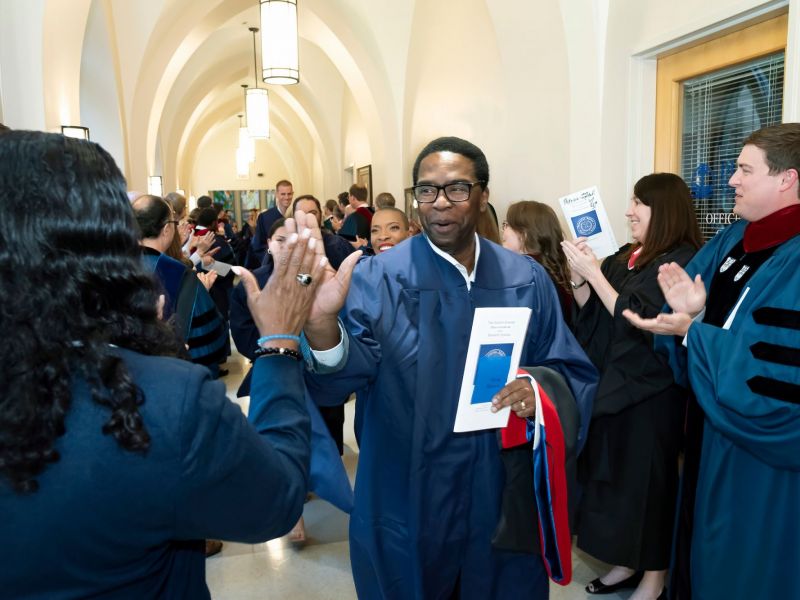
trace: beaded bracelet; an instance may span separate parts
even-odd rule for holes
[[[281,355],[286,356],[298,361],[302,361],[302,354],[298,351],[287,348],[279,347],[260,347],[254,351],[254,356],[259,357],[273,355]]]
[[[279,334],[275,335],[271,335],[260,337],[257,341],[257,345],[260,346],[268,341],[279,339],[295,341],[296,343],[300,344],[300,337],[296,335],[286,334]]]

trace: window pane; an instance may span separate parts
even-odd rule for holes
[[[706,240],[738,217],[732,214],[734,190],[726,184],[733,173],[742,142],[752,131],[781,122],[784,69],[784,53],[780,52],[759,59],[685,81],[683,87],[683,125],[681,163],[681,174],[690,186],[700,227]]]

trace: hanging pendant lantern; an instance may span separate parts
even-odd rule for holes
[[[257,71],[257,63],[255,34],[259,28],[252,27],[248,29],[253,33],[254,75],[256,79],[256,87],[247,89],[246,92],[246,113],[248,134],[251,138],[260,139],[268,139],[270,126],[269,119],[269,96],[266,89],[258,88]]]
[[[262,78],[265,83],[286,85],[299,83],[297,0],[260,0],[262,67]]]
[[[238,148],[243,150],[244,154],[247,158],[249,163],[253,163],[255,160],[255,142],[254,138],[250,137],[248,127],[242,124],[242,115],[238,115],[239,121],[239,131]]]

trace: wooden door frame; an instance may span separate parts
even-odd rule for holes
[[[788,26],[788,14],[782,14],[775,17],[727,34],[701,44],[658,58],[656,77],[656,103],[654,171],[680,174],[683,81],[786,49]]]

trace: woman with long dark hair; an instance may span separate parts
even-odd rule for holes
[[[506,248],[519,253],[529,255],[543,266],[553,282],[557,292],[565,321],[572,330],[574,318],[574,303],[570,281],[570,273],[565,253],[561,246],[563,239],[563,233],[555,213],[551,207],[546,204],[535,201],[519,201],[510,206],[502,226],[502,245]]]
[[[204,577],[204,537],[255,542],[285,534],[299,518],[306,492],[309,454],[309,428],[296,338],[314,300],[324,269],[307,236],[291,240],[273,276],[261,292],[251,274],[242,270],[255,320],[265,341],[255,367],[248,424],[239,407],[226,400],[224,385],[212,380],[206,368],[173,358],[178,352],[175,336],[159,318],[157,284],[143,267],[136,223],[126,193],[125,181],[109,154],[95,144],[54,134],[17,131],[0,135],[0,283],[3,301],[0,305],[2,388],[0,395],[0,540],[0,589],[4,597],[52,597],[209,598]]]
[[[579,459],[579,475],[584,487],[579,507],[577,528],[578,546],[591,555],[614,566],[610,572],[588,584],[586,591],[591,594],[605,594],[624,587],[636,587],[633,600],[653,600],[664,596],[664,579],[668,565],[677,490],[678,458],[686,402],[685,391],[675,384],[670,367],[654,352],[652,334],[635,328],[621,313],[626,309],[654,318],[666,302],[657,281],[659,265],[674,262],[685,266],[702,243],[687,185],[676,174],[658,173],[645,176],[635,184],[627,215],[633,241],[599,264],[584,238],[562,244],[571,268],[578,310],[575,335],[601,374],[586,445]]]

